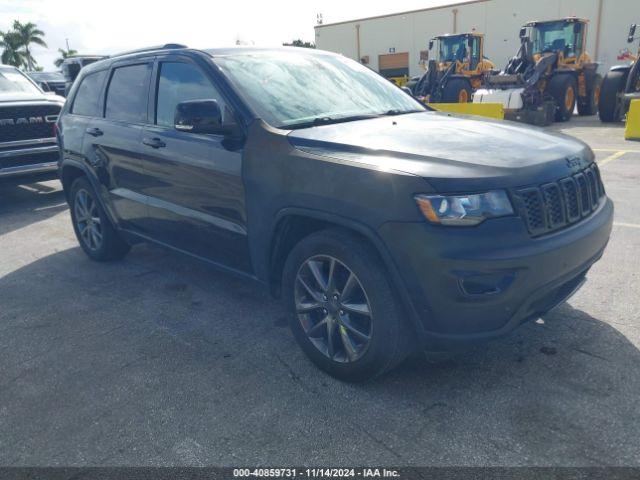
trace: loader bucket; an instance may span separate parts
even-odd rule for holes
[[[503,106],[501,103],[430,103],[427,105],[438,111],[467,115],[472,115],[502,120],[505,114]]]

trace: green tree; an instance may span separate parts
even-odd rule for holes
[[[55,66],[59,68],[62,64],[66,58],[70,57],[71,56],[79,54],[76,50],[72,49],[65,50],[61,48],[58,49],[58,50],[61,56],[54,61]]]
[[[15,19],[13,26],[13,32],[17,35],[21,42],[24,49],[24,55],[25,57],[27,70],[31,71],[34,70],[37,64],[31,52],[30,47],[32,44],[41,46],[46,48],[47,45],[43,38],[45,34],[42,30],[38,29],[34,23],[28,22],[24,24]]]
[[[296,39],[289,43],[283,43],[283,46],[292,46],[296,47],[311,48],[315,50],[316,46],[314,42],[310,42],[304,41],[301,39]]]
[[[8,32],[4,33],[0,32],[0,47],[2,50],[2,54],[0,58],[3,64],[12,65],[19,68],[25,67],[27,65],[25,53],[22,49],[23,45],[20,37],[14,32]]]

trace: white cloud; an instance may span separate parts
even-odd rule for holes
[[[267,46],[274,45],[297,38],[313,41],[317,13],[322,13],[325,23],[382,14],[452,3],[461,0],[404,0],[396,10],[386,1],[368,2],[337,0],[284,0],[262,1],[256,0],[220,1],[192,0],[179,2],[162,0],[111,0],[104,2],[85,0],[0,0],[0,30],[7,30],[15,19],[35,22],[46,34],[45,38],[49,49],[34,47],[34,54],[40,65],[52,70],[58,47],[63,49],[67,38],[71,47],[82,53],[111,53],[170,42],[176,42],[199,48],[233,45],[239,39],[244,42]]]

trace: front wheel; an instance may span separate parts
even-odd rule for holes
[[[97,261],[108,261],[120,259],[130,250],[130,246],[124,241],[113,227],[104,210],[99,202],[96,194],[90,182],[83,176],[74,181],[71,188],[69,197],[71,214],[74,230],[81,247],[90,258]]]
[[[573,115],[576,106],[577,96],[577,83],[573,75],[567,74],[552,76],[549,85],[548,92],[555,101],[556,107],[555,120],[559,122],[565,122],[570,120]]]
[[[409,332],[397,301],[393,292],[385,269],[374,251],[360,239],[340,230],[326,230],[314,234],[304,239],[293,249],[286,262],[283,277],[284,294],[287,305],[292,311],[290,326],[299,345],[316,366],[339,379],[353,382],[369,380],[395,367],[411,353]]]
[[[472,88],[470,82],[465,79],[459,78],[453,78],[447,82],[444,88],[442,98],[444,103],[469,103],[472,99]]]
[[[587,94],[586,98],[581,98],[578,104],[578,112],[580,116],[590,116],[598,114],[598,107],[600,100],[601,94],[602,78],[600,74],[596,74],[592,83],[587,90]]]

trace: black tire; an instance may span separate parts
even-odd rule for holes
[[[622,107],[620,96],[624,91],[626,80],[626,72],[618,71],[609,71],[606,75],[602,83],[599,105],[599,115],[602,122],[608,123],[621,121],[623,116]]]
[[[73,182],[70,190],[69,199],[73,228],[81,247],[91,259],[102,262],[118,260],[124,257],[131,248],[122,238],[114,228],[103,209],[91,184],[85,177],[80,177]],[[97,233],[93,235],[89,232],[95,228]]]
[[[573,115],[575,109],[578,89],[576,80],[573,75],[568,74],[554,75],[549,82],[548,91],[549,95],[553,98],[556,105],[555,120],[558,122],[565,122],[570,120]],[[570,94],[573,101],[568,101]]]
[[[454,78],[449,80],[444,87],[442,99],[443,103],[467,103],[472,101],[472,88],[470,83],[468,80],[460,78]]]
[[[412,351],[412,337],[390,283],[387,272],[374,250],[357,237],[339,229],[330,229],[315,233],[305,238],[295,246],[286,261],[283,274],[283,294],[286,305],[291,311],[290,326],[300,347],[317,367],[342,381],[359,382],[372,379],[392,369],[404,360]],[[325,273],[328,280],[331,258],[335,265],[333,277],[335,282],[328,292],[310,273],[309,262],[319,265],[314,269]],[[356,340],[367,337],[362,343],[344,341],[345,326],[357,324],[360,335],[350,337]],[[355,315],[352,304],[357,292],[362,292],[359,297],[368,309],[358,308],[369,312],[368,317]],[[350,295],[344,287],[353,273],[354,277]],[[352,348],[353,358],[347,358],[347,342]],[[335,314],[331,330],[326,320]],[[335,347],[329,348],[329,337],[333,338]],[[350,299],[337,298],[342,293]],[[329,305],[333,301],[329,296],[335,298],[334,306]],[[327,297],[321,299],[323,290]],[[364,326],[363,319],[368,323],[368,327]],[[312,289],[315,296],[308,295]],[[326,262],[326,268],[319,262]]]
[[[640,61],[636,61],[632,66],[630,71],[626,82],[625,93],[632,93],[640,91]]]
[[[587,90],[587,98],[581,98],[578,104],[578,112],[580,116],[589,116],[596,115],[598,111],[599,100],[601,95],[602,79],[602,75],[596,74],[592,84]]]

